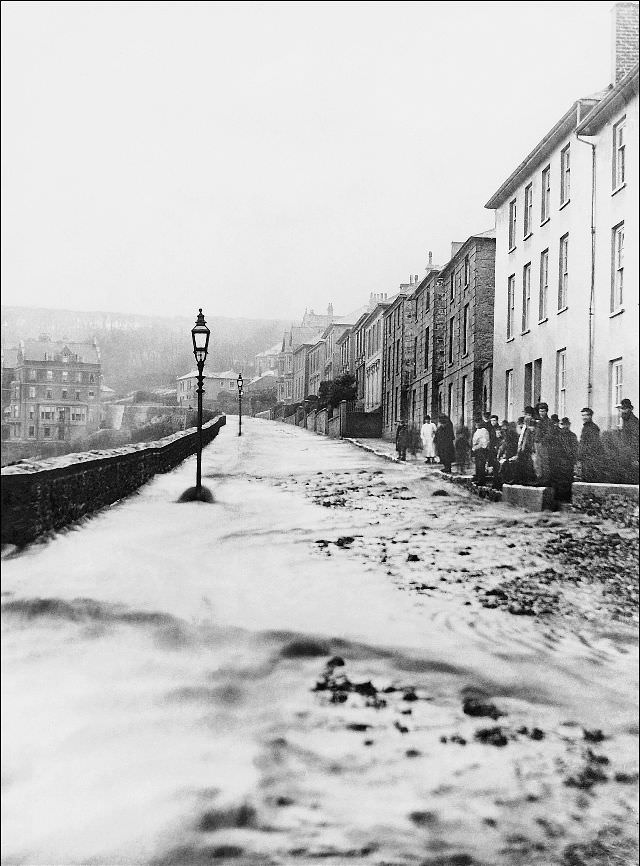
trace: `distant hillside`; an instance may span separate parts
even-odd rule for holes
[[[190,331],[196,318],[130,315],[106,312],[85,312],[37,308],[1,306],[0,313],[2,324],[2,346],[6,355],[22,339],[32,339],[46,333],[54,340],[90,340],[95,337],[100,348],[105,383],[119,392],[163,386],[175,386],[175,377],[194,368]],[[253,372],[254,356],[279,341],[291,321],[206,317],[211,333],[207,370],[237,369],[249,374]]]

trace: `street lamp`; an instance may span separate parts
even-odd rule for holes
[[[242,436],[242,407],[243,385],[243,380],[242,373],[239,373],[237,380],[238,395],[239,405],[239,427],[238,436]]]
[[[210,501],[211,494],[207,491],[203,494],[201,479],[202,435],[202,405],[204,389],[203,384],[203,372],[208,350],[210,331],[206,324],[201,307],[195,323],[191,331],[194,355],[196,360],[198,375],[197,379],[198,415],[197,454],[195,500]]]

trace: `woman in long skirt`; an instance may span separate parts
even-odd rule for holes
[[[434,463],[436,458],[435,441],[436,426],[431,420],[430,416],[426,416],[424,424],[423,424],[420,432],[423,449],[423,455],[427,463]]]

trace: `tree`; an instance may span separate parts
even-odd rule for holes
[[[335,378],[331,384],[329,399],[329,405],[335,408],[344,400],[350,402],[356,399],[357,393],[356,380],[352,373],[346,372]]]

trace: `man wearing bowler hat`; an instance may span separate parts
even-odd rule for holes
[[[639,421],[633,412],[633,406],[629,398],[623,398],[617,407],[619,411],[621,421],[620,434],[620,441],[625,474],[629,483],[638,483],[639,469],[639,460],[638,456],[639,444]]]

